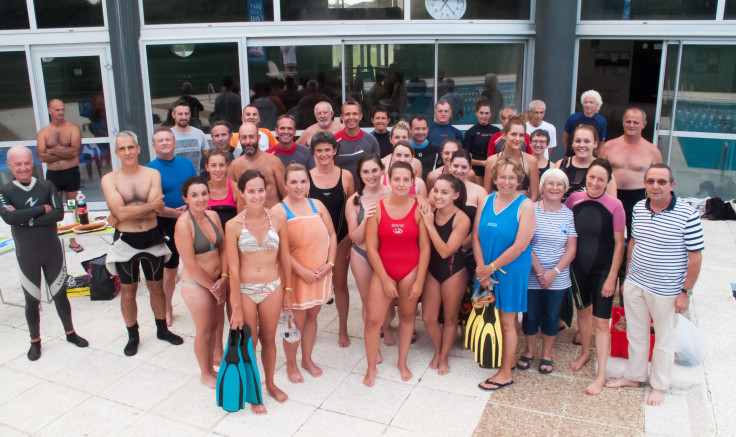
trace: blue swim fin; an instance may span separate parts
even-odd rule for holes
[[[216,387],[217,405],[229,412],[235,412],[243,408],[243,401],[245,396],[244,389],[244,380],[242,370],[242,360],[239,354],[239,342],[241,335],[241,331],[237,330],[230,330],[223,361],[219,369]]]
[[[262,392],[260,375],[257,364],[252,339],[250,325],[244,324],[239,343],[240,356],[244,369],[244,373],[245,397],[243,403],[243,407],[245,407],[245,402],[255,405],[263,404]]]

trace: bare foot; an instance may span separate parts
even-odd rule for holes
[[[590,355],[581,354],[574,360],[570,362],[570,368],[575,371],[579,371],[586,363],[590,361]]]
[[[302,360],[302,368],[303,368],[309,372],[311,376],[315,378],[320,377],[323,373],[322,369],[313,362],[307,362],[304,360]]]
[[[617,379],[613,379],[606,382],[606,387],[610,388],[631,387],[635,387],[633,388],[640,387],[641,383],[637,381],[633,381],[623,377]]]
[[[261,404],[255,405],[251,404],[251,410],[252,414],[258,415],[262,415],[267,414],[267,411],[265,405]]]
[[[605,385],[605,379],[595,379],[586,389],[586,393],[590,395],[595,395],[593,396],[600,394],[602,390]]]
[[[391,329],[390,328],[388,329],[384,329],[384,344],[388,346],[392,346],[396,344],[396,338],[393,333]]]
[[[216,388],[217,379],[217,375],[213,373],[209,373],[211,374],[204,374],[200,376],[200,382],[204,385],[212,389]]]
[[[406,364],[398,364],[397,366],[400,372],[401,377],[402,381],[408,381],[412,379],[413,375]]]
[[[292,363],[287,363],[287,373],[289,381],[296,384],[299,383],[304,383],[304,379],[296,363],[290,364]]]
[[[382,359],[382,355],[379,348],[379,350],[377,356],[376,364],[381,364],[383,360]]]
[[[288,400],[288,395],[280,389],[274,384],[266,384],[267,391],[277,402],[282,403]]]
[[[445,375],[449,373],[450,372],[450,368],[449,363],[447,359],[443,359],[439,361],[438,366],[438,375]]]
[[[656,389],[651,386],[650,392],[647,398],[647,405],[654,406],[658,406],[662,404],[664,400],[664,391]]]
[[[368,387],[372,387],[374,385],[374,381],[376,373],[377,373],[377,369],[373,368],[375,369],[368,369],[364,378],[363,383],[364,385]]]
[[[350,346],[351,342],[347,333],[340,332],[339,334],[339,338],[338,342],[339,346],[344,348]]]
[[[216,366],[220,366],[222,361],[223,353],[222,349],[218,351],[215,351],[213,357],[213,365]]]
[[[173,316],[173,306],[171,305],[167,305],[166,312],[166,322],[168,327],[172,327],[174,317]]]
[[[436,369],[438,368],[439,356],[437,351],[430,362],[428,367],[431,369]]]

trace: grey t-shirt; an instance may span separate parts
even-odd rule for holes
[[[212,147],[207,141],[204,133],[200,129],[190,126],[189,132],[185,133],[180,133],[173,129],[174,134],[176,141],[176,145],[175,156],[185,157],[191,161],[195,168],[199,171],[201,170],[202,156],[202,152],[211,149]]]

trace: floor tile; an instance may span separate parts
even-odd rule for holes
[[[413,376],[409,381],[403,381],[397,366],[398,360],[398,345],[386,346],[381,342],[381,351],[383,359],[382,363],[377,365],[378,372],[377,376],[383,379],[415,385],[420,381],[426,372],[434,372],[428,369],[428,365],[431,360],[433,355],[433,351],[416,349],[410,349],[407,358],[407,365],[412,372]],[[365,376],[367,368],[367,361],[363,358],[352,371]]]
[[[145,411],[151,409],[176,391],[191,379],[189,375],[163,368],[149,363],[144,363],[98,392],[99,396]]]
[[[288,379],[285,366],[282,366],[276,374],[274,378],[276,385],[287,393],[290,400],[294,400],[311,406],[318,407],[335,391],[344,380],[350,372],[344,370],[327,367],[322,367],[323,373],[320,377],[316,378],[312,377],[306,370],[300,368],[305,382],[297,384],[291,383]]]
[[[624,437],[637,437],[643,435],[643,429],[638,430],[634,429],[618,427],[613,425],[596,422],[588,422],[566,418],[563,418],[560,427],[560,435],[575,437],[587,437],[592,435],[599,436]]]
[[[29,434],[12,428],[6,426],[2,424],[0,424],[0,434],[4,437],[22,437],[29,436]]]
[[[588,381],[595,379],[596,373],[596,365],[595,350],[592,351],[593,355],[590,360],[578,371],[573,371],[570,367],[570,362],[574,360],[579,354],[581,347],[571,345],[562,345],[558,346],[553,349],[553,360],[555,364],[555,369],[553,373],[559,376],[567,376]],[[538,358],[537,363],[538,366]]]
[[[63,414],[71,410],[91,396],[80,391],[49,382],[43,382],[38,384],[16,397],[12,401],[5,404],[0,409],[0,422],[13,428],[30,433],[35,433]]]
[[[83,391],[94,394],[101,390],[140,365],[140,363],[132,360],[123,360],[118,356],[102,351],[95,351],[82,360],[69,366],[57,373],[51,376],[52,381],[71,387],[75,387]]]
[[[443,375],[438,375],[436,370],[429,369],[424,373],[417,387],[443,391],[447,392],[472,396],[488,401],[489,394],[477,388],[477,384],[496,373],[496,369],[486,369],[482,368],[472,359],[449,356],[450,373]]]
[[[362,314],[360,309],[354,309],[350,308],[348,315],[348,335],[352,338],[364,338],[364,323],[362,319]],[[335,316],[329,323],[325,325],[323,329],[325,332],[329,332],[337,334],[339,331],[339,319]],[[324,306],[323,309],[320,313],[325,312]]]
[[[563,415],[570,418],[627,428],[643,430],[644,424],[644,388],[638,388],[604,389],[598,396],[592,396],[585,393],[588,382],[573,379],[568,386],[568,400]]]
[[[352,338],[350,347],[345,348],[337,347],[338,334],[323,332],[318,334],[312,355],[313,361],[321,366],[328,366],[344,370],[353,370],[360,360],[365,360],[365,346],[362,339]]]
[[[477,398],[421,388],[416,388],[410,395],[390,424],[406,429],[415,430],[425,435],[436,435],[440,436],[455,435],[470,435],[484,410],[485,401]]]
[[[125,356],[123,351],[128,341],[128,334],[124,323],[121,316],[117,324],[107,328],[111,332],[114,339],[105,345],[101,347],[103,351],[117,355],[129,360],[144,361],[149,361],[160,354],[165,350],[173,346],[169,342],[160,340],[156,336],[156,328],[151,326],[143,325],[139,325],[139,333],[140,339],[137,354],[131,357]]]
[[[122,431],[118,436],[121,437],[200,437],[206,435],[208,431],[173,420],[151,413],[146,414],[136,422]]]
[[[76,414],[65,414],[42,429],[37,435],[53,437],[66,435],[93,436],[107,436],[112,435],[132,424],[138,417],[141,411],[121,404],[97,397],[93,397],[74,408]]]
[[[294,437],[340,437],[345,436],[348,431],[351,437],[370,437],[382,435],[386,425],[324,410],[316,410],[294,435]]]
[[[473,434],[474,437],[499,436],[534,436],[545,437],[557,435],[558,429],[563,419],[558,416],[549,415],[535,411],[496,404],[489,402],[486,406],[481,419]]]
[[[315,411],[315,407],[310,406],[294,401],[288,401],[282,404],[279,403],[269,396],[265,396],[264,401],[268,413],[264,415],[253,415],[249,408],[235,413],[225,413],[225,417],[213,428],[214,432],[220,435],[233,436],[292,436]]]
[[[388,426],[388,427],[382,436],[387,437],[423,437],[424,434],[417,432],[412,431],[403,429],[395,426]]]
[[[374,387],[365,387],[362,382],[364,375],[349,374],[335,392],[323,403],[322,408],[327,410],[352,416],[375,422],[388,424],[404,402],[410,393],[412,386],[407,384],[376,378]],[[380,403],[375,401],[380,399]]]
[[[215,390],[206,387],[200,383],[198,376],[193,376],[187,380],[185,384],[170,396],[158,404],[152,411],[157,414],[183,423],[197,427],[209,428],[222,419],[227,413],[216,405]]]
[[[71,365],[78,365],[83,362],[88,356],[95,352],[92,348],[79,348],[67,342],[54,339],[46,341],[42,336],[42,355],[39,360],[32,362],[28,360],[25,353],[6,363],[7,367],[33,374],[42,378],[46,378],[62,370]],[[27,345],[24,349],[27,351]]]
[[[0,338],[2,338],[2,346],[0,349],[0,364],[2,364],[17,358],[24,358],[30,346],[30,339],[27,331],[3,325],[0,325]]]
[[[42,379],[33,375],[7,368],[2,368],[2,378],[0,378],[0,406],[13,398],[23,393],[32,387],[42,382]]]
[[[542,375],[535,370],[530,369],[526,371],[513,371],[514,384],[496,391],[490,392],[490,402],[521,408],[532,409],[539,412],[557,415],[562,415],[568,396],[567,388],[571,382],[570,378]]]
[[[194,341],[193,337],[185,337],[182,345],[171,345],[167,342],[156,339],[156,341],[169,344],[171,347],[166,348],[151,359],[149,362],[158,366],[179,372],[192,375],[200,375],[200,369],[195,356],[193,346]]]

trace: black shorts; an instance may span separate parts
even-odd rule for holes
[[[179,255],[175,245],[174,236],[177,219],[168,217],[157,217],[158,226],[164,233],[168,237],[168,241],[165,242],[172,253],[169,261],[164,264],[164,267],[168,269],[178,269],[179,263]]]
[[[570,270],[571,275],[573,296],[578,311],[593,305],[593,315],[601,319],[610,319],[611,315],[614,296],[604,298],[601,294],[601,290],[609,272],[601,273],[586,273],[573,263]]]
[[[146,252],[142,252],[137,254],[128,261],[115,263],[117,271],[121,284],[128,284],[137,283],[140,278],[139,264],[143,270],[146,281],[159,281],[163,279],[164,257],[156,257]],[[157,227],[147,231],[139,232],[127,232],[121,233],[117,230],[113,236],[113,240],[121,239],[130,246],[139,250],[144,250],[150,247],[166,242],[165,234]]]
[[[65,170],[47,170],[46,175],[46,179],[54,184],[57,190],[63,192],[74,192],[80,190],[80,174],[79,165]]]

